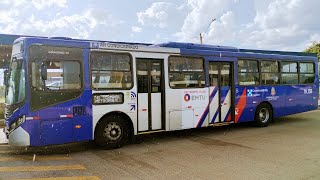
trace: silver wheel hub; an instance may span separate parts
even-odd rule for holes
[[[261,122],[265,123],[269,120],[270,114],[269,110],[266,108],[261,108],[259,112],[259,118]]]
[[[107,141],[115,141],[119,140],[122,135],[122,132],[121,127],[118,123],[114,122],[110,122],[112,123],[107,124],[104,130],[104,137],[105,137]]]

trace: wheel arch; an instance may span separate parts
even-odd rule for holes
[[[265,104],[269,105],[272,111],[273,113],[274,111],[273,105],[269,102],[267,101],[262,101],[257,107],[263,104]],[[256,107],[256,109],[257,109],[257,108]]]
[[[130,132],[129,133],[129,139],[132,140],[134,136],[134,128],[132,120],[126,113],[119,111],[113,111],[109,112],[103,115],[97,122],[94,128],[94,139],[96,135],[95,135],[97,127],[98,127],[99,122],[103,121],[105,119],[109,116],[113,116],[116,115],[121,117],[127,124]]]
[[[263,105],[261,104],[266,104],[270,107],[272,116],[271,119],[272,117],[272,121],[271,122],[275,121],[274,120],[274,110],[273,106],[270,102],[266,101],[261,101],[263,102],[259,103],[260,104],[256,107],[255,112],[255,114],[259,106]]]

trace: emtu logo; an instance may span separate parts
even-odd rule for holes
[[[189,94],[185,94],[184,97],[184,99],[186,102],[190,101],[191,96]]]

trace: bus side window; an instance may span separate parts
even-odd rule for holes
[[[231,68],[229,64],[224,64],[222,65],[221,74],[221,86],[231,86],[231,75],[230,68]]]
[[[173,88],[201,88],[205,86],[205,78],[204,63],[204,59],[202,58],[196,57],[174,56],[170,56],[169,59],[169,77],[170,87]]]
[[[131,57],[129,54],[125,53],[100,52],[93,52],[91,55],[91,63],[92,87],[98,89],[130,89],[132,86],[132,78]]]
[[[314,83],[315,77],[315,70],[314,63],[310,62],[305,62],[307,63],[302,62],[304,63],[300,63],[300,76],[299,74],[300,78],[299,77],[300,81],[299,84],[310,84]]]
[[[273,60],[269,60],[267,61],[261,61],[261,66],[262,84],[267,85],[271,85],[280,84],[279,71],[279,63],[277,61]]]
[[[43,90],[44,85],[40,75],[41,63],[43,61],[34,61],[36,62],[32,62],[32,76],[31,74],[32,80],[32,87],[36,89],[37,90]]]
[[[281,73],[282,80],[282,84],[298,84],[298,67],[297,62],[283,62],[281,63],[282,75]]]
[[[81,73],[80,68],[80,64],[78,61],[68,60],[45,60],[41,61],[38,61],[32,62],[32,86],[37,90],[77,90],[81,88],[81,79],[80,75]],[[43,80],[42,78],[41,80],[41,66],[44,62],[45,63],[47,67],[47,79]]]
[[[238,77],[239,85],[258,85],[260,82],[260,77],[259,72],[258,61],[256,60],[248,60],[244,59],[246,60],[238,60]]]
[[[218,64],[213,63],[209,63],[209,74],[210,86],[218,86]]]

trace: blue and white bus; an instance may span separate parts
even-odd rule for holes
[[[47,38],[27,37],[18,39],[14,42],[9,70],[6,80],[6,130],[10,145],[25,146],[43,146],[93,140],[99,145],[108,148],[115,148],[119,147],[136,135],[166,131],[170,131],[252,121],[261,127],[267,126],[274,118],[318,109],[318,61],[315,54],[241,49],[231,47],[182,43],[147,44],[77,40],[68,38]]]

